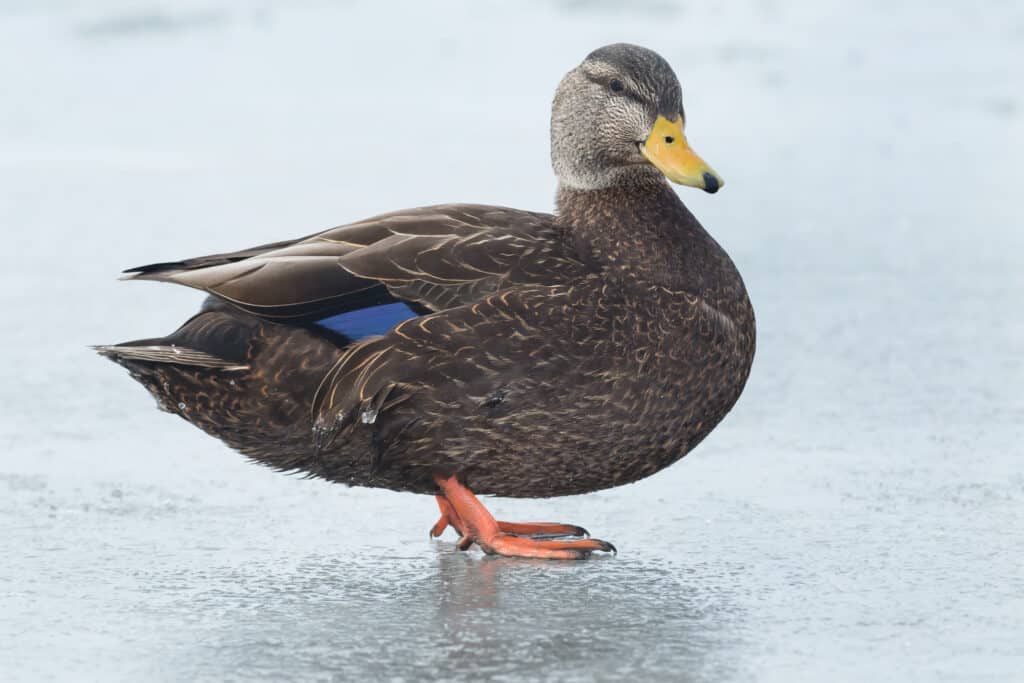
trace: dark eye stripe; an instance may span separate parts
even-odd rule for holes
[[[619,91],[615,91],[616,96],[628,98],[642,105],[647,106],[648,104],[644,99],[630,88],[626,86],[625,82],[617,78],[608,79],[595,77],[588,74],[584,74],[587,80],[591,82],[606,88],[611,89],[611,81],[620,81],[623,85],[623,90]]]

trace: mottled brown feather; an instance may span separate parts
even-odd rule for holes
[[[143,271],[136,277],[184,283],[218,295],[231,291],[231,305],[213,303],[172,336],[175,343],[246,364],[247,371],[148,362],[122,347],[105,347],[102,352],[126,366],[169,409],[260,462],[349,484],[434,493],[434,474],[457,474],[477,493],[532,497],[580,493],[622,484],[650,475],[685,455],[711,431],[737,400],[748,375],[754,351],[754,319],[743,283],[730,259],[663,183],[648,187],[560,192],[558,217],[491,207],[451,205],[388,214],[234,259],[229,255]],[[309,311],[310,292],[329,302],[384,288],[393,296],[420,303],[436,312],[403,322],[383,336],[348,345],[293,322]]]

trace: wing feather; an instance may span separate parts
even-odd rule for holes
[[[556,284],[581,275],[586,269],[576,255],[563,249],[552,215],[491,206],[456,204],[412,209],[378,216],[289,242],[280,242],[236,252],[139,267],[127,271],[128,278],[171,282],[204,290],[262,318],[283,321],[305,321],[394,300],[405,300],[435,312],[475,301],[512,284]]]

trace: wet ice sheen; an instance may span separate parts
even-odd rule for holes
[[[114,680],[615,679],[718,681],[1017,680],[1024,669],[1024,477],[1021,473],[1024,215],[1020,205],[1024,10],[1012,3],[939,7],[932,3],[673,3],[502,5],[259,4],[188,0],[142,11],[135,2],[27,3],[0,2],[0,209],[4,361],[0,367],[0,680]],[[558,77],[593,47],[625,38],[659,49],[682,73],[690,140],[729,183],[714,197],[683,189],[680,194],[734,258],[747,281],[759,320],[759,348],[750,384],[732,415],[684,462],[637,485],[589,496],[540,501],[488,500],[499,518],[577,523],[617,545],[619,556],[580,564],[491,559],[426,538],[438,510],[430,497],[348,489],[256,468],[178,418],[155,410],[145,390],[85,346],[166,333],[196,310],[202,297],[184,288],[115,281],[122,267],[265,243],[404,206],[468,200],[547,210],[552,192],[547,155],[547,112]]]

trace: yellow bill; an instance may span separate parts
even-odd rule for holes
[[[710,193],[717,192],[724,184],[722,178],[700,157],[689,147],[683,131],[683,120],[681,115],[673,122],[659,115],[651,132],[641,147],[642,154],[671,181],[683,185],[700,188]]]

